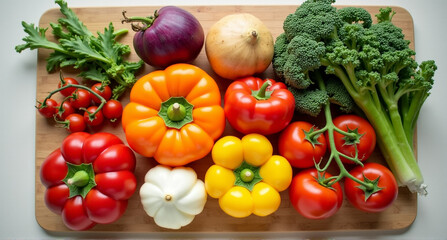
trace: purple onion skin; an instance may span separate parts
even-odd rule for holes
[[[138,56],[146,63],[157,68],[164,68],[175,63],[190,62],[197,58],[204,44],[204,32],[202,27],[198,20],[190,13],[180,8],[173,6],[167,6],[159,9],[158,16],[150,27],[143,31],[136,32],[133,41],[134,48]]]

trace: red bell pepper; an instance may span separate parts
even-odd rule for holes
[[[71,230],[87,230],[99,223],[107,224],[119,219],[126,209],[128,200],[136,190],[136,179],[134,175],[135,163],[135,153],[115,135],[108,133],[100,133],[90,134],[83,131],[71,134],[63,140],[61,147],[53,151],[45,160],[40,169],[40,178],[42,183],[46,188],[44,198],[46,206],[55,213],[60,214],[65,225]]]
[[[276,82],[272,79],[267,79],[263,80],[259,78],[250,76],[235,81],[227,88],[224,100],[224,109],[226,117],[231,126],[238,131],[245,134],[256,133],[267,135],[273,134],[278,132],[285,128],[291,121],[294,113],[295,105],[295,100],[293,94],[289,91],[284,83],[280,82]]]

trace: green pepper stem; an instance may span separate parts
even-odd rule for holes
[[[248,183],[252,181],[254,179],[254,175],[253,171],[247,168],[243,170],[242,170],[240,174],[241,180]]]
[[[83,187],[87,185],[89,181],[89,176],[87,172],[83,170],[79,170],[81,171],[77,171],[72,177],[67,180],[67,184],[69,185],[73,185],[79,187]]]
[[[168,107],[167,114],[168,118],[172,121],[178,122],[184,119],[186,115],[186,110],[184,106],[183,105],[176,102],[174,103]]]
[[[270,98],[271,92],[267,91],[267,88],[271,86],[272,86],[272,84],[270,80],[268,80],[264,82],[258,91],[255,91],[254,90],[253,95],[257,100],[266,100]]]

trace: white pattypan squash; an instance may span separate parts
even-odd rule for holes
[[[174,229],[178,229],[191,223],[196,215],[202,212],[204,208],[207,199],[207,195],[203,181],[197,178],[197,174],[192,168],[186,167],[177,167],[173,168],[162,165],[158,165],[148,171],[145,177],[144,183],[140,189],[140,196],[143,207],[147,214],[152,217],[157,225],[164,228]]]

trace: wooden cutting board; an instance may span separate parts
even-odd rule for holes
[[[345,200],[339,212],[331,218],[324,220],[310,220],[303,217],[296,212],[290,204],[287,191],[281,193],[282,201],[281,205],[277,212],[267,217],[252,216],[242,219],[233,218],[220,211],[217,200],[209,197],[203,212],[197,216],[191,224],[183,228],[179,232],[279,232],[314,231],[394,230],[405,228],[411,225],[417,215],[417,195],[411,193],[405,188],[400,188],[398,198],[391,207],[381,213],[365,213],[355,209]],[[45,187],[40,183],[39,173],[40,167],[47,155],[60,146],[61,142],[69,134],[66,130],[54,127],[54,122],[46,120],[36,112],[36,173],[35,210],[36,218],[41,227],[49,231],[71,231],[62,224],[60,216],[53,213],[46,208],[44,201]],[[294,11],[297,6],[185,6],[184,8],[196,16],[202,25],[206,34],[211,25],[227,14],[242,12],[250,13],[261,19],[268,26],[275,39],[282,31],[282,25],[286,16]],[[171,232],[155,225],[153,219],[146,215],[140,202],[138,190],[142,183],[145,173],[157,163],[153,159],[145,158],[137,154],[137,163],[136,174],[138,182],[138,189],[130,200],[125,214],[116,222],[108,225],[98,225],[88,231],[101,232]],[[92,32],[102,31],[111,21],[116,29],[127,28],[130,32],[119,40],[120,42],[132,46],[133,31],[129,25],[121,23],[123,9],[127,11],[128,16],[149,16],[160,7],[147,6],[135,7],[77,8],[72,9]],[[47,58],[50,52],[46,50],[38,50],[37,77],[37,99],[41,100],[52,90],[56,88],[59,77],[58,71],[48,74],[45,68]],[[414,37],[412,17],[405,9],[393,7],[397,14],[393,17],[393,22],[403,29],[407,39],[411,40],[414,48]],[[201,53],[193,63],[208,72],[219,84],[222,95],[229,83],[214,74],[207,61],[204,48]],[[57,7],[44,13],[40,20],[39,27],[49,27],[49,22],[56,22],[61,15]],[[189,165],[197,171],[199,178],[203,179],[206,169],[212,164],[211,156],[207,157]],[[105,131],[113,133],[125,140],[124,134],[120,124],[107,123],[101,128],[92,130],[91,132]],[[384,163],[383,157],[377,148],[369,160]],[[379,6],[362,6],[374,16],[379,10]],[[152,71],[152,67],[146,65],[136,77],[140,77]],[[70,69],[63,69],[65,76],[76,77],[77,71]],[[227,124],[224,135],[238,134]],[[128,58],[132,61],[139,61],[132,47],[132,52]],[[271,66],[261,77],[273,77]],[[270,137],[276,152],[276,135]],[[127,94],[122,99],[123,104],[129,102]],[[297,115],[295,120],[306,119],[306,117]],[[61,96],[56,93],[55,98],[61,101]],[[51,39],[50,30],[46,34]]]

